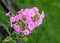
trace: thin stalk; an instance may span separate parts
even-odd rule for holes
[[[13,12],[12,9],[12,7],[11,0],[7,0],[7,3],[11,13]]]
[[[21,40],[19,38],[19,34],[17,34],[16,33],[17,43],[21,43]]]
[[[3,27],[4,26],[5,27],[9,35],[11,35],[9,31],[7,26],[5,24],[1,23]]]
[[[8,6],[4,0],[1,0],[1,1],[5,6],[8,10],[10,10]]]

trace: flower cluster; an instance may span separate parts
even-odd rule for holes
[[[35,7],[31,8],[21,9],[20,12],[19,10],[15,16],[10,15],[10,12],[9,12],[5,15],[10,17],[11,28],[12,27],[16,32],[21,33],[23,33],[25,35],[29,35],[31,32],[33,30],[38,26],[42,24],[42,21],[44,17],[44,13],[43,10],[41,14],[39,13],[39,9]]]

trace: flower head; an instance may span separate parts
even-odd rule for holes
[[[42,24],[43,19],[45,15],[44,16],[44,12],[43,10],[41,14],[39,13],[39,9],[36,7],[32,7],[34,8],[30,8],[22,9],[19,11],[18,12],[14,17],[9,15],[11,14],[10,13],[10,12],[5,15],[9,16],[10,16],[10,17],[11,27],[14,28],[15,31],[21,33],[23,33],[25,35],[29,35],[31,32],[32,31],[38,26]]]
[[[26,29],[21,32],[25,35],[29,35],[31,32],[27,29]]]

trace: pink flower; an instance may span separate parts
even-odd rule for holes
[[[8,12],[7,14],[6,12],[6,16],[10,16],[10,12]]]
[[[22,14],[23,10],[22,8],[20,11],[17,12],[20,14]]]
[[[15,18],[14,17],[10,17],[10,22],[15,22]]]
[[[30,17],[26,17],[26,19],[25,23],[29,24],[27,23],[31,22],[31,18]]]
[[[27,8],[27,10],[26,8],[23,12],[23,15],[30,17],[34,17],[34,13],[35,14],[33,10]]]
[[[43,10],[40,16],[41,19],[43,19],[45,15],[44,16],[44,12]]]
[[[29,13],[30,9],[28,8],[26,9],[22,12],[24,16],[25,15],[29,15]]]
[[[26,29],[21,32],[25,35],[29,35],[31,32],[27,29]]]
[[[30,24],[32,25],[28,25],[29,30],[31,30],[31,31],[35,28],[34,24]]]
[[[36,22],[35,23],[35,27],[36,27],[42,24],[42,19],[40,19]]]
[[[29,15],[30,17],[34,17],[35,16],[35,12],[31,9],[30,10],[30,14]]]
[[[35,27],[35,24],[31,21],[29,22],[27,27],[32,31]]]
[[[13,24],[12,28],[13,26],[13,28],[16,32],[20,32],[21,30],[19,26],[15,24]]]
[[[38,12],[40,10],[36,7],[34,7],[31,9],[35,12]]]
[[[42,24],[42,21],[44,17],[44,12],[42,10],[42,13],[39,17],[38,21],[34,23],[36,24],[35,25],[36,27]]]
[[[20,14],[19,14],[15,16],[15,20],[17,21],[22,19],[22,15]]]

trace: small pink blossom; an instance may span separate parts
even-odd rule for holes
[[[17,21],[22,19],[22,15],[20,14],[19,14],[15,16],[15,20]]]
[[[21,32],[25,35],[29,35],[31,32],[27,29],[26,29]]]
[[[35,23],[35,27],[36,27],[42,24],[42,20],[40,19],[36,22]]]
[[[43,10],[40,16],[39,14],[39,18],[37,22],[35,22],[35,25],[36,27],[42,24],[42,21],[44,17],[44,13]]]
[[[29,15],[29,13],[30,9],[28,8],[26,9],[22,12],[24,16],[25,15]]]
[[[26,21],[25,21],[27,24],[32,21],[30,17],[26,17]]]
[[[34,7],[31,9],[35,12],[38,12],[40,10],[36,7]]]
[[[44,12],[43,10],[40,16],[40,18],[44,19],[43,18],[45,17]]]
[[[7,14],[6,12],[6,16],[10,16],[10,12],[8,12]]]
[[[15,24],[12,25],[14,26],[12,26],[16,32],[20,32],[21,30],[19,26]]]
[[[22,8],[19,12],[18,10],[18,14],[22,14],[23,10]]]
[[[14,17],[10,17],[10,22],[15,22],[15,18]]]
[[[32,31],[35,27],[35,24],[31,21],[29,22],[27,27]]]
[[[34,13],[35,14],[33,10],[27,8],[27,10],[26,8],[23,12],[23,15],[30,17],[34,17]]]
[[[35,12],[34,11],[30,9],[30,12],[29,16],[34,17],[35,16]]]

